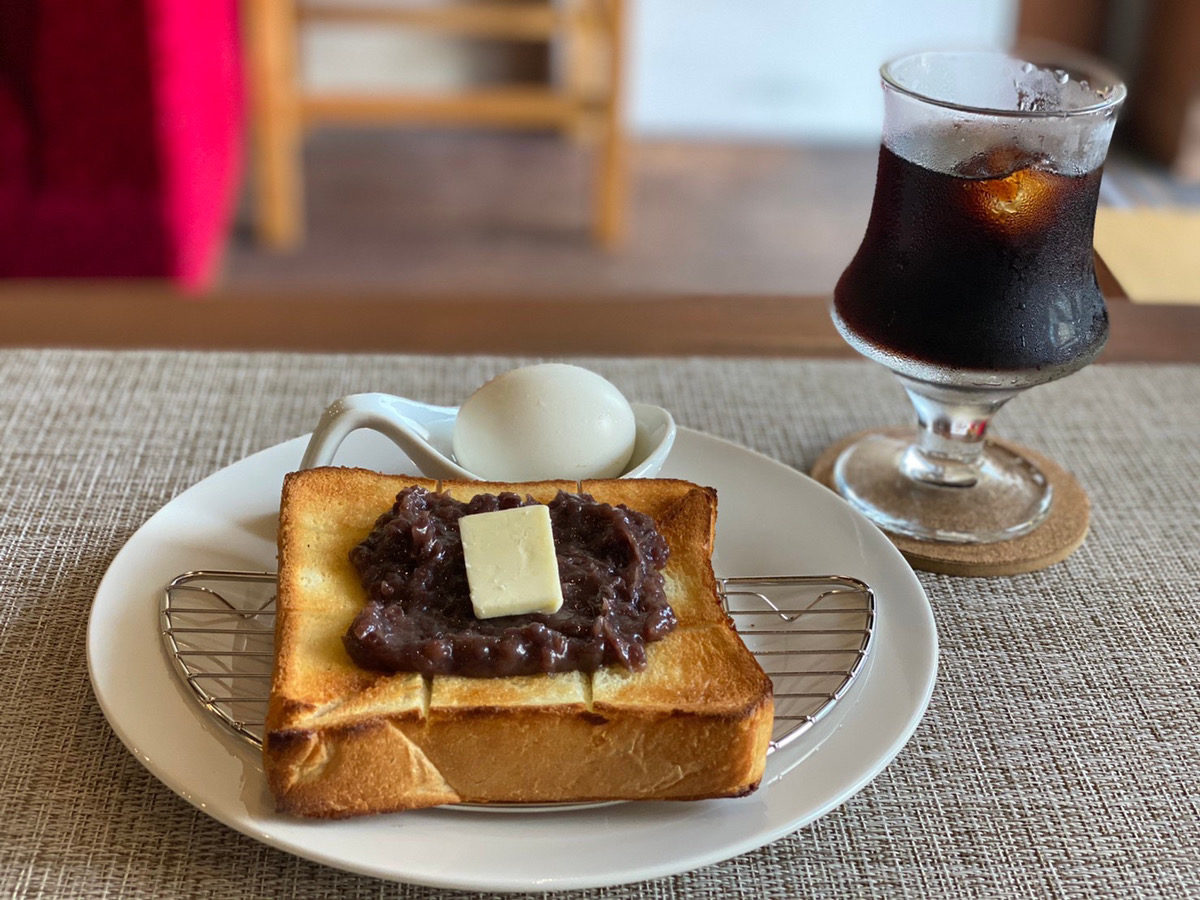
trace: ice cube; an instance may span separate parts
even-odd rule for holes
[[[1027,112],[1054,112],[1088,107],[1104,99],[1102,93],[1093,89],[1086,80],[1076,79],[1067,69],[1044,67],[1026,63],[1021,68],[1021,74],[1013,79],[1017,98],[1017,110]]]
[[[1057,206],[1055,198],[1056,182],[1060,177],[1042,169],[1023,166],[1000,177],[976,178],[963,182],[963,193],[975,219],[982,224],[1008,231],[1042,226]]]
[[[954,166],[954,174],[967,178],[978,179],[986,178],[991,179],[1005,177],[1023,168],[1029,168],[1046,163],[1045,159],[1016,145],[998,145],[975,154]]]

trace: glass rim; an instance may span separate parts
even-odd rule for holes
[[[1113,71],[1097,61],[1068,50],[1071,59],[1061,59],[1056,65],[1046,53],[1031,53],[1027,55],[999,50],[967,49],[942,49],[913,52],[890,59],[880,67],[879,74],[885,85],[899,93],[928,104],[961,112],[997,117],[1051,119],[1093,115],[1116,107],[1125,99],[1127,91],[1124,83]],[[896,67],[905,62],[922,57],[948,57],[952,56],[1002,57],[1049,68],[1060,68],[1076,76],[1081,76],[1109,86],[1110,94],[1095,103],[1067,109],[1047,110],[1020,110],[963,103],[935,96],[902,83],[895,72]]]

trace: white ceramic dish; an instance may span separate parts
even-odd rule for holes
[[[203,713],[175,676],[158,633],[158,604],[164,584],[188,569],[274,569],[277,497],[284,472],[297,468],[306,443],[303,437],[265,450],[216,473],[177,497],[139,529],[113,561],[96,594],[88,629],[88,659],[94,691],[110,723],[132,753],[169,788],[217,820],[271,846],[345,870],[391,879],[456,889],[514,891],[596,887],[670,875],[739,855],[785,835],[844,803],[882,770],[908,740],[926,708],[935,678],[937,651],[932,611],[913,572],[883,535],[832,493],[784,465],[719,439],[682,428],[662,474],[716,486],[720,505],[715,565],[718,575],[836,573],[862,578],[877,590],[876,632],[868,666],[839,705],[796,743],[769,758],[764,786],[748,798],[690,803],[629,803],[566,811],[493,815],[477,810],[439,809],[337,822],[300,821],[275,814],[256,752]],[[387,439],[364,430],[348,437],[337,462],[400,472],[412,466]]]
[[[452,449],[454,430],[459,408],[438,406],[384,393],[360,393],[339,398],[326,409],[313,432],[298,467],[305,469],[330,464],[348,435],[359,429],[372,429],[389,438],[426,477],[451,480],[488,480],[461,467],[454,458]],[[619,478],[653,477],[660,471],[671,450],[677,431],[673,416],[664,408],[635,402],[633,409],[636,433],[632,456]]]

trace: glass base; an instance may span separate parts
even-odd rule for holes
[[[935,484],[904,474],[912,469],[909,451],[918,436],[916,429],[905,432],[893,429],[866,435],[842,452],[834,465],[833,476],[835,487],[847,501],[885,531],[917,539],[958,543],[986,543],[1009,540],[1031,532],[1048,516],[1053,490],[1042,472],[1029,460],[986,440],[974,478],[955,485]]]

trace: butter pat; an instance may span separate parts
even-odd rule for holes
[[[533,505],[465,516],[459,520],[471,600],[475,616],[481,619],[532,613],[554,613],[561,607],[563,600],[548,508],[543,505]]]

